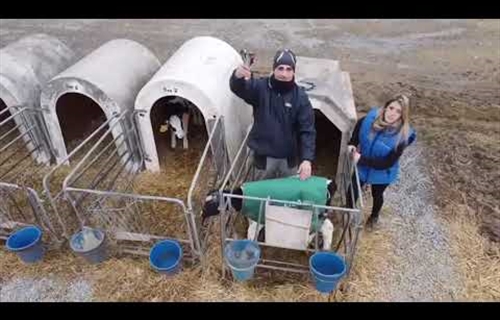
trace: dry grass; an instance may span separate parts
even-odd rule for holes
[[[53,274],[67,280],[82,276],[93,283],[93,300],[98,301],[287,301],[291,302],[304,301],[328,302],[328,296],[317,294],[308,276],[288,275],[273,273],[259,272],[252,282],[242,284],[220,279],[220,248],[218,236],[212,236],[211,244],[208,254],[207,268],[202,271],[201,266],[185,267],[183,271],[174,277],[167,277],[158,274],[149,267],[147,258],[114,258],[96,266],[87,264],[68,251],[48,254],[42,263],[31,266],[22,265],[14,254],[0,250],[0,278],[5,280],[23,276],[39,277]],[[347,293],[338,292],[336,301],[370,301],[380,299],[380,294],[377,290],[377,286],[371,279],[374,274],[383,270],[385,263],[390,263],[385,257],[391,249],[381,243],[388,243],[385,233],[366,235],[361,241],[355,266],[349,279],[349,288]],[[213,234],[217,235],[217,229]]]
[[[465,212],[454,217],[446,219],[449,226],[451,239],[450,240],[452,250],[458,262],[458,267],[465,281],[461,295],[455,299],[462,301],[500,301],[500,247],[495,243],[481,236],[478,232],[479,223],[475,218],[468,216]],[[453,209],[456,211],[468,210],[462,206],[458,206]]]
[[[390,235],[386,232],[377,231],[375,232],[367,232],[363,233],[359,241],[355,262],[348,284],[349,289],[346,293],[340,292],[339,299],[342,301],[355,301],[359,302],[376,301],[388,301],[387,293],[379,282],[380,275],[392,265],[397,263],[398,257],[394,256],[393,242]]]
[[[253,281],[243,284],[220,279],[220,246],[218,225],[216,225],[211,235],[206,268],[185,266],[182,272],[174,277],[167,277],[158,274],[149,267],[147,257],[139,258],[124,257],[111,259],[99,265],[89,265],[67,250],[62,252],[50,252],[42,263],[30,266],[22,265],[14,254],[0,250],[0,279],[5,280],[21,276],[29,276],[36,277],[54,275],[68,280],[83,276],[94,284],[93,299],[97,301],[291,301],[314,301],[327,302],[329,298],[316,292],[307,276],[259,273]],[[452,218],[448,222],[450,228],[451,242],[453,253],[459,262],[459,269],[465,277],[464,288],[456,300],[465,301],[500,301],[500,253],[498,247],[477,234],[477,226],[472,220]],[[379,282],[380,276],[391,265],[398,264],[398,258],[393,255],[393,242],[388,232],[375,231],[370,233],[362,232],[353,269],[347,283],[347,290],[337,292],[336,301],[387,301],[387,296]]]
[[[147,257],[130,257],[112,258],[99,265],[89,265],[68,250],[49,252],[42,263],[29,266],[23,265],[14,254],[0,250],[0,278],[5,280],[23,276],[39,277],[54,274],[68,281],[77,277],[83,277],[93,283],[93,299],[97,301],[287,301],[291,302],[302,301],[312,301],[325,302],[329,301],[329,297],[316,292],[308,275],[287,274],[260,270],[253,281],[243,284],[221,279],[221,253],[219,224],[215,223],[212,229],[205,267],[185,265],[183,271],[174,277],[168,277],[158,274],[149,266]],[[349,279],[349,290],[337,294],[336,301],[366,301],[379,299],[381,293],[377,291],[377,284],[372,281],[374,274],[381,272],[386,264],[391,262],[386,258],[391,250],[386,234],[382,233],[362,234],[356,259],[356,263]]]

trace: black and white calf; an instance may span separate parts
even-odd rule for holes
[[[183,148],[188,150],[188,136],[189,122],[191,115],[193,118],[194,125],[202,125],[203,123],[202,115],[192,103],[180,97],[175,97],[168,101],[167,114],[166,119],[160,129],[162,133],[167,131],[171,127],[171,148],[175,149],[176,145],[177,139],[183,139]]]
[[[202,225],[207,218],[220,214],[219,210],[220,200],[218,191],[212,191],[207,195],[202,212]],[[323,216],[324,220],[319,232],[321,237],[318,239],[320,244],[324,250],[331,250],[334,229],[334,225],[327,217]],[[263,241],[263,233],[261,233],[264,227],[264,225],[258,223],[248,218],[249,225],[247,232],[247,239],[252,239],[258,227],[259,241]],[[329,206],[332,198],[336,191],[337,187],[335,181],[330,181],[327,188],[328,192],[327,200],[325,205]],[[231,198],[230,204],[227,204],[239,213],[242,208],[242,199],[235,198]],[[228,194],[243,195],[243,192],[241,188],[237,188],[232,192],[229,190],[224,190],[224,193]],[[309,243],[310,245],[315,238],[316,233],[314,232],[309,235]],[[322,215],[326,215],[326,213],[322,213]]]

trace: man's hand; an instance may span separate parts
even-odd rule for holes
[[[311,162],[307,160],[304,160],[300,165],[297,173],[299,174],[300,178],[300,180],[304,180],[308,179],[311,175],[312,168],[311,166]]]
[[[355,152],[356,148],[356,147],[352,145],[349,145],[347,146],[348,154],[352,154],[354,150]]]
[[[244,65],[240,65],[236,70],[235,74],[236,78],[240,79],[241,78],[245,78],[245,80],[247,80],[251,78],[251,73],[250,68]]]

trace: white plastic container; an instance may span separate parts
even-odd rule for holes
[[[309,231],[311,226],[312,216],[312,211],[288,207],[271,205],[267,201],[265,209],[265,243],[277,247],[300,250],[306,250],[308,245]]]

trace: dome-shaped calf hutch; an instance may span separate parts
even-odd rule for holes
[[[70,151],[105,122],[125,112],[132,112],[135,98],[138,92],[158,69],[160,64],[154,54],[141,44],[127,39],[115,39],[104,44],[52,79],[43,89],[41,97],[41,104],[45,111],[44,115],[53,149],[54,149],[57,163],[62,162]],[[113,128],[112,133],[122,154],[127,152],[134,147],[117,139],[125,128],[131,124],[126,121],[121,125],[114,125],[112,119],[108,125]]]

